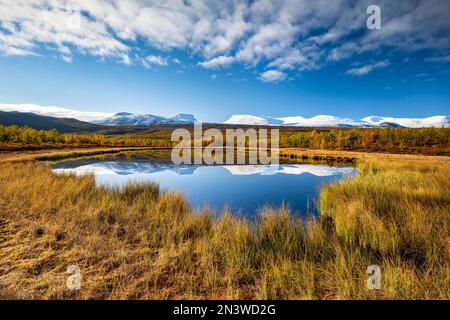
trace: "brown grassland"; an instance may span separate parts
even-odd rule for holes
[[[359,175],[323,187],[320,194],[320,215],[318,219],[304,220],[293,217],[286,208],[265,209],[254,224],[226,212],[216,221],[210,212],[193,212],[182,195],[160,191],[155,184],[131,184],[122,189],[109,190],[95,185],[93,176],[54,175],[47,164],[34,161],[0,163],[0,297],[5,298],[30,299],[325,299],[450,299],[450,174],[448,158],[423,157],[395,159],[360,156],[357,163]],[[81,268],[82,281],[81,290],[72,292],[66,288],[66,268],[74,263]],[[382,274],[382,290],[366,289],[367,267],[374,264],[380,265]]]

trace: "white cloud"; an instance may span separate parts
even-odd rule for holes
[[[320,67],[319,60],[320,62],[320,50],[315,46],[311,46],[309,47],[305,47],[301,49],[296,48],[289,50],[283,55],[268,64],[268,67],[275,67],[284,70],[292,70],[296,69],[300,71],[316,69]]]
[[[167,57],[165,58],[161,56],[153,55],[148,55],[143,61],[144,66],[148,68],[152,66],[152,65],[161,66],[167,66],[168,64],[168,59]]]
[[[131,65],[132,63],[132,62],[129,56],[125,54],[125,55],[122,56],[122,63],[126,65]]]
[[[373,1],[367,0],[355,1],[347,0],[265,0],[243,1],[203,0],[188,1],[176,0],[149,1],[145,0],[0,0],[0,55],[45,55],[46,48],[52,48],[61,54],[62,60],[78,54],[95,56],[102,60],[114,59],[120,63],[131,64],[131,56],[138,61],[145,59],[144,65],[167,65],[168,60],[146,60],[148,49],[168,51],[175,49],[185,51],[194,58],[204,60],[198,65],[207,68],[216,68],[234,63],[241,63],[247,66],[259,65],[291,73],[321,68],[328,63],[345,59],[370,51],[376,60],[381,48],[390,47],[408,52],[429,48],[430,61],[445,62],[448,58],[435,55],[450,47],[450,21],[447,14],[450,10],[450,2],[443,0],[407,0],[401,1],[377,0],[382,9],[382,30],[371,31],[366,28],[366,8]],[[364,73],[368,68],[359,71]]]
[[[354,76],[362,76],[367,74],[376,69],[384,68],[385,67],[389,65],[389,61],[388,60],[384,60],[379,62],[371,64],[365,65],[361,67],[354,68],[347,70],[346,74]]]
[[[285,73],[278,70],[269,70],[260,74],[259,79],[260,80],[264,82],[279,82],[285,80],[287,76]]]
[[[101,57],[116,56],[127,52],[129,48],[109,32],[105,23],[96,19],[89,19],[72,8],[81,8],[84,1],[78,1],[20,0],[16,1],[0,0],[0,20],[3,28],[7,29],[7,32],[0,31],[0,52],[7,54],[17,53],[21,55],[27,54],[34,55],[41,44],[53,45],[57,47],[63,47],[69,45],[76,47],[80,53],[86,53]]]
[[[207,61],[199,62],[198,65],[204,68],[211,69],[227,66],[233,63],[234,59],[233,57],[225,56],[221,56],[217,57]]]
[[[72,56],[68,55],[64,55],[60,58],[62,58],[62,60],[68,63],[72,63],[73,59]]]
[[[40,55],[36,53],[29,50],[17,48],[12,46],[5,46],[0,43],[0,52],[7,56],[38,56]]]
[[[34,113],[39,115],[56,117],[59,118],[72,118],[77,119],[83,121],[91,121],[100,120],[114,115],[113,113],[91,112],[85,112],[71,109],[52,106],[44,106],[32,104],[0,104],[0,111],[4,111],[9,112],[13,111],[30,113]]]

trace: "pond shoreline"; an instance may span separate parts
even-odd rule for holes
[[[450,163],[450,156],[440,156],[413,154],[379,153],[367,152],[348,151],[330,150],[324,150],[297,148],[280,148],[280,157],[297,159],[326,160],[331,160],[336,161],[343,160],[349,162],[354,162],[360,159],[377,159],[407,161],[423,161],[430,162]],[[116,148],[106,147],[102,148],[96,147],[88,148],[66,148],[57,150],[53,149],[26,151],[16,151],[12,152],[4,151],[0,151],[0,162],[17,162],[43,160],[60,160],[88,156],[103,155],[129,151],[162,150],[169,150],[173,148],[165,147],[114,147]]]

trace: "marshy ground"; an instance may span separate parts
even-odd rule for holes
[[[286,208],[264,210],[257,221],[252,223],[225,212],[218,221],[208,212],[194,213],[182,195],[160,191],[157,185],[134,184],[122,189],[111,190],[96,186],[93,176],[78,177],[54,175],[46,163],[6,161],[0,164],[0,293],[3,298],[34,299],[246,299],[448,299],[450,295],[450,169],[447,157],[378,158],[374,155],[357,161],[359,173],[356,177],[336,182],[323,188],[320,195],[320,218],[306,221],[293,217]],[[82,279],[81,290],[73,292],[66,287],[67,267],[74,264],[80,266]],[[380,265],[382,275],[381,290],[367,290],[368,265]]]

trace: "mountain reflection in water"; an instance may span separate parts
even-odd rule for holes
[[[141,182],[157,182],[163,190],[172,190],[182,192],[193,208],[200,209],[206,205],[218,214],[225,207],[235,214],[253,216],[258,210],[267,205],[276,207],[284,204],[291,208],[294,214],[315,214],[314,201],[317,197],[320,185],[334,181],[348,175],[352,175],[356,172],[354,168],[341,166],[337,167],[321,164],[240,165],[220,165],[215,166],[197,165],[176,165],[169,163],[160,163],[153,161],[103,161],[96,159],[82,159],[57,163],[53,165],[53,171],[60,174],[69,173],[79,175],[94,174],[97,185],[120,187],[130,181]]]

